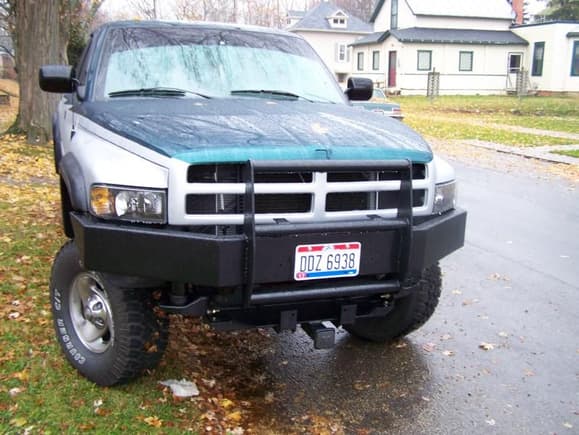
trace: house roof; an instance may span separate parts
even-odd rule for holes
[[[424,0],[399,0],[406,2],[411,10],[416,15],[442,16],[455,17],[481,18],[513,20],[513,12],[511,7],[506,0],[446,0],[442,1]],[[378,0],[369,22],[374,22],[386,0]]]
[[[384,41],[391,33],[387,31],[385,32],[375,32],[368,35],[362,37],[348,45],[352,46],[363,45],[368,45],[380,43]]]
[[[329,2],[323,2],[307,12],[301,20],[288,29],[290,31],[303,30],[347,32],[362,33],[370,33],[373,29],[372,25],[351,14],[347,11]],[[348,16],[346,28],[332,28],[328,22],[327,18],[335,15],[338,11],[342,11]]]
[[[0,35],[0,52],[4,52],[12,54],[14,53],[14,50],[12,38],[8,35]]]
[[[578,30],[579,32],[579,20],[553,20],[551,21],[544,21],[518,25],[512,26],[512,28],[516,28],[537,27],[542,26],[563,25],[576,24],[577,28],[575,29],[574,27],[573,31]]]
[[[470,44],[477,45],[528,45],[527,41],[510,31],[475,30],[465,29],[449,29],[427,28],[393,29],[389,32],[401,42],[424,43]]]
[[[387,39],[390,35],[402,42],[409,43],[432,43],[455,44],[480,45],[528,45],[527,41],[510,31],[469,30],[457,29],[417,28],[409,28],[407,29],[396,29],[384,32],[373,33],[355,41],[351,46],[362,45],[368,45],[380,43]]]

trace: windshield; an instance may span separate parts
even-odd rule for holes
[[[384,93],[381,89],[374,88],[372,98],[377,98],[386,99],[386,97]]]
[[[95,99],[100,100],[115,97],[135,97],[152,96],[151,90],[162,88],[162,96],[167,97],[252,98],[303,99],[311,101],[344,103],[343,95],[332,76],[306,42],[296,37],[260,32],[243,31],[232,29],[211,29],[191,27],[166,26],[162,27],[113,29],[108,33],[95,86]],[[184,91],[180,95],[167,93],[167,89]]]

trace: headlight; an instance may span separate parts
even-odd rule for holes
[[[90,204],[92,213],[99,217],[107,219],[119,219],[133,222],[152,223],[166,223],[166,196],[165,191],[155,190],[94,185],[91,189],[91,193]]]
[[[455,208],[456,202],[456,182],[452,180],[452,182],[441,184],[436,185],[434,201],[433,212],[435,214],[441,214],[447,211]]]

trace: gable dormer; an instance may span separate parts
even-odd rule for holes
[[[326,18],[329,24],[331,29],[346,29],[348,24],[348,16],[345,12],[341,10],[337,10],[334,14],[331,15]]]

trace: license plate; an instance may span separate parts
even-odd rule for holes
[[[319,244],[303,245],[298,245],[295,250],[294,279],[298,281],[316,279],[336,278],[357,276],[359,273],[359,268],[361,253],[361,243],[357,242],[344,242],[342,243]]]

